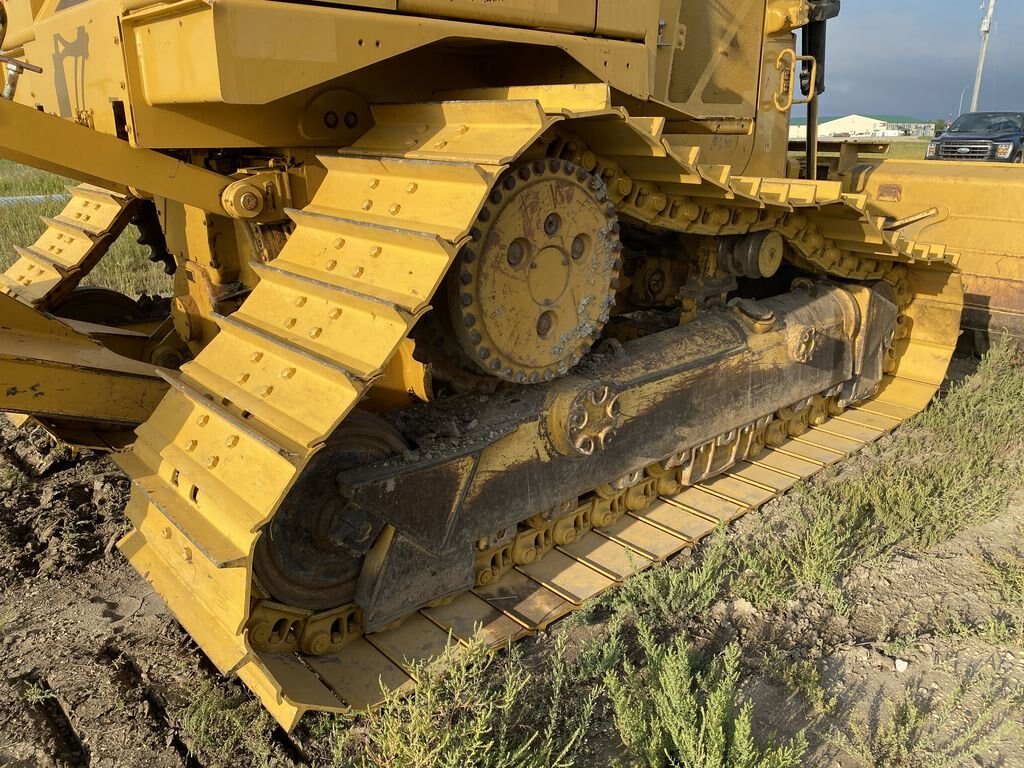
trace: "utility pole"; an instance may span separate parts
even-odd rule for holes
[[[982,21],[981,32],[982,41],[975,85],[971,108],[971,112],[976,112],[979,105],[985,60],[986,58],[995,10],[996,0],[989,0],[989,4],[986,16]]]

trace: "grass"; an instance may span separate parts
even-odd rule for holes
[[[83,280],[83,285],[109,288],[134,298],[144,293],[166,295],[171,294],[171,280],[163,272],[162,267],[148,261],[148,251],[135,243],[137,235],[134,227],[129,226],[94,270]],[[8,269],[17,258],[13,245],[25,246],[31,244],[46,230],[40,216],[54,217],[65,207],[62,201],[25,202],[0,205],[0,272]],[[74,183],[66,179],[5,161],[0,161],[0,196],[16,195],[59,194],[66,192],[66,186]]]
[[[897,140],[892,142],[887,157],[894,159],[901,159],[924,160],[927,147],[931,140],[906,139],[908,140]]]
[[[915,684],[905,690],[900,697],[886,707],[886,713],[877,713],[867,722],[859,718],[852,718],[838,738],[839,745],[866,768],[954,768],[1010,739],[1020,738],[1023,729],[1013,720],[1024,708],[1024,685],[1011,683],[988,665],[977,672],[961,676],[954,692],[943,700],[922,692]]]
[[[30,195],[42,195],[65,194],[67,186],[75,184],[72,180],[53,174],[6,160],[0,160],[0,197]]]

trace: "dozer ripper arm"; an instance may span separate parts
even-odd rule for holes
[[[0,294],[0,411],[29,414],[42,418],[75,423],[87,429],[103,426],[127,428],[146,420],[167,389],[155,368],[118,355],[83,333],[56,319],[38,312],[10,296]]]

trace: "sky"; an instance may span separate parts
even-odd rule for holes
[[[965,86],[964,111],[969,110],[980,49],[981,0],[843,0],[840,17],[829,23],[827,70],[827,90],[822,99],[820,115],[873,114],[905,115],[922,119],[955,118]],[[1024,109],[1024,0],[997,0],[994,28],[987,57],[979,109]]]

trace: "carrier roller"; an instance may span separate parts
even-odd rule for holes
[[[257,266],[261,281],[234,314],[217,318],[221,333],[192,361],[168,377],[169,393],[139,430],[135,451],[118,459],[134,482],[128,512],[134,529],[118,544],[220,670],[238,675],[287,729],[308,709],[338,711],[377,703],[381,690],[411,686],[414,663],[479,632],[494,647],[541,629],[631,573],[694,545],[720,521],[728,522],[884,433],[924,407],[940,385],[955,341],[962,296],[944,250],[881,229],[865,195],[844,193],[838,183],[733,177],[728,169],[701,165],[697,149],[681,147],[662,135],[663,120],[631,117],[589,86],[459,94],[460,102],[374,107],[375,127],[352,147],[320,158],[327,176],[308,207],[288,212],[296,228],[276,260]],[[368,509],[387,514],[359,567],[353,600],[326,609],[277,603],[252,574],[258,540],[315,473],[322,473],[339,440],[355,441],[351,451],[383,457],[397,448],[387,430],[375,432],[355,410],[430,305],[446,300],[438,290],[512,168],[527,163],[539,171],[597,176],[615,216],[659,229],[716,236],[773,230],[781,233],[801,264],[820,275],[864,281],[876,288],[811,281],[743,318],[732,308],[685,327],[626,347],[627,355],[653,363],[666,348],[684,362],[644,378],[627,362],[597,373],[582,402],[594,422],[607,419],[624,440],[619,455],[613,439],[602,453],[611,474],[575,490],[584,508],[598,496],[620,501],[612,514],[581,522],[575,540],[536,547],[533,564],[507,564],[497,532],[466,552],[458,516],[414,520],[416,496],[386,499],[389,483],[356,473],[346,485]],[[417,469],[445,468],[434,486],[421,474],[417,488],[467,487],[489,473],[501,476],[503,449],[515,444],[518,462],[529,452],[542,410],[526,407],[545,393],[569,408],[557,380],[528,395],[496,441]],[[688,488],[650,482],[650,468],[683,453],[717,447],[719,459],[689,477]],[[715,373],[724,388],[742,401],[750,376],[763,380],[766,402],[716,403],[705,420],[694,407],[701,372]],[[524,498],[505,496],[501,513],[546,529],[584,513],[571,503],[553,517]],[[394,591],[403,563],[427,573],[421,592],[412,572],[404,595]],[[778,384],[778,370],[798,371],[799,398]],[[358,551],[371,532],[354,523],[344,545]],[[538,444],[533,448],[544,473],[563,465]],[[463,556],[456,568],[431,568],[452,546]],[[771,452],[757,453],[758,441],[779,420]],[[496,552],[498,570],[486,581],[486,560]],[[570,454],[578,441],[554,438]],[[653,433],[638,430],[641,414]],[[619,411],[608,402],[618,392]]]

